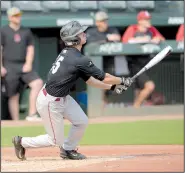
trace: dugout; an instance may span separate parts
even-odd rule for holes
[[[60,39],[59,33],[61,26],[70,20],[77,20],[83,24],[88,25],[91,27],[94,26],[94,21],[93,17],[96,11],[103,9],[107,11],[110,18],[109,25],[117,27],[119,30],[121,35],[123,34],[127,26],[136,23],[136,16],[138,11],[144,9],[149,11],[152,15],[152,23],[163,35],[168,40],[175,40],[175,38],[179,25],[184,22],[184,18],[183,1],[126,1],[104,1],[100,2],[96,1],[78,1],[77,3],[74,1],[59,1],[61,2],[51,1],[26,1],[22,2],[10,1],[2,1],[2,5],[1,9],[2,13],[1,20],[2,25],[7,24],[6,9],[12,6],[18,6],[24,13],[22,20],[22,25],[31,28],[35,39],[35,56],[34,67],[45,81],[47,73],[60,50],[62,46]],[[184,88],[183,84],[184,82],[182,61],[181,60],[184,49],[179,53],[172,54],[166,62],[151,70],[161,71],[162,75],[162,79],[152,75],[159,91],[164,91],[167,96],[169,101],[165,104],[181,104],[184,102],[183,97]],[[74,98],[78,99],[79,97],[78,93],[82,91],[87,91],[85,84],[79,81],[73,91],[78,91],[73,93]],[[20,102],[22,111],[27,110],[28,102],[25,102],[30,90],[26,90],[23,94]],[[133,98],[133,91],[130,90],[126,95],[124,99],[125,102],[130,102]],[[121,97],[112,95],[107,98],[113,102],[119,102],[123,99]],[[167,86],[161,85],[161,81],[163,81],[166,80],[168,84]],[[113,65],[113,60],[107,57],[106,61],[109,61]],[[177,92],[175,83],[181,85]],[[82,104],[82,105],[86,111],[86,106]],[[151,75],[156,74],[151,71]],[[109,66],[111,71],[112,66]],[[105,61],[104,57],[102,61]]]

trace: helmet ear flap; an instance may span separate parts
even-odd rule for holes
[[[67,41],[64,41],[65,45],[68,46],[74,46],[79,45],[81,41],[80,37],[76,36],[75,37]]]
[[[73,41],[73,43],[75,46],[80,44],[81,40],[80,37],[76,36]]]

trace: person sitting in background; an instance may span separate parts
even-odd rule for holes
[[[34,46],[32,32],[28,29],[21,27],[21,18],[22,12],[17,8],[12,6],[7,12],[8,17],[9,21],[9,25],[5,26],[1,28],[1,50],[2,54],[1,59],[1,75],[4,79],[6,87],[9,105],[9,109],[11,116],[13,120],[19,120],[19,100],[20,90],[22,86],[26,84],[31,88],[29,102],[29,116],[26,117],[26,120],[31,121],[41,120],[41,118],[37,116],[36,105],[36,99],[39,92],[42,87],[43,83],[39,76],[37,74],[32,68],[34,57]]]
[[[155,27],[151,25],[151,16],[149,12],[147,11],[140,11],[137,16],[137,19],[138,23],[133,25],[129,26],[122,37],[122,42],[125,43],[156,43],[156,44],[160,43],[160,42],[165,40],[163,36],[160,33]]]
[[[179,27],[178,31],[176,35],[176,41],[180,42],[184,41],[184,24],[181,24]]]
[[[122,42],[125,43],[150,43],[159,44],[160,42],[165,40],[165,39],[155,27],[150,24],[151,16],[149,12],[147,11],[140,11],[137,16],[137,19],[138,23],[130,26],[128,27],[122,37]],[[143,102],[149,97],[154,90],[155,86],[154,82],[150,79],[146,72],[145,72],[137,78],[135,83],[136,91],[136,97],[134,101],[134,107],[136,108],[140,107]],[[149,60],[149,56],[144,56],[138,55],[140,56],[134,56],[128,57],[128,65],[129,69],[132,74],[133,75],[137,73]]]

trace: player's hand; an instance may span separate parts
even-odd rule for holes
[[[132,85],[133,81],[130,77],[127,78],[121,77],[122,83],[121,81],[121,85],[117,85],[115,89],[116,93],[119,94],[120,94],[125,91]]]
[[[27,73],[31,71],[32,71],[32,65],[24,63],[26,64],[23,65],[22,72]]]
[[[6,67],[5,69],[2,65],[1,70],[1,76],[4,77],[7,73]]]
[[[132,85],[133,81],[130,77],[127,78],[121,77],[122,83],[119,85],[113,85],[111,88],[111,90],[117,92],[115,93],[120,94],[125,91]]]
[[[128,89],[129,88],[123,85],[113,85],[111,88],[111,90],[117,93],[118,94],[120,94]]]
[[[128,87],[126,88],[130,87],[133,82],[133,81],[130,77],[126,78],[125,77],[121,77],[121,82],[122,80],[121,85],[126,87]]]

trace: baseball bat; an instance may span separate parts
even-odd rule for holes
[[[131,78],[133,81],[140,75],[144,72],[151,68],[155,65],[157,64],[163,59],[170,54],[173,50],[171,46],[168,46],[161,51],[152,59],[137,73]],[[122,93],[123,89],[124,88],[120,89],[119,88],[115,91],[119,94],[120,93]]]
[[[168,46],[161,51],[152,59],[136,74],[132,77],[132,80],[134,80],[140,75],[147,70],[151,68],[155,65],[157,64],[163,59],[171,53],[173,49],[172,48],[171,46]]]

